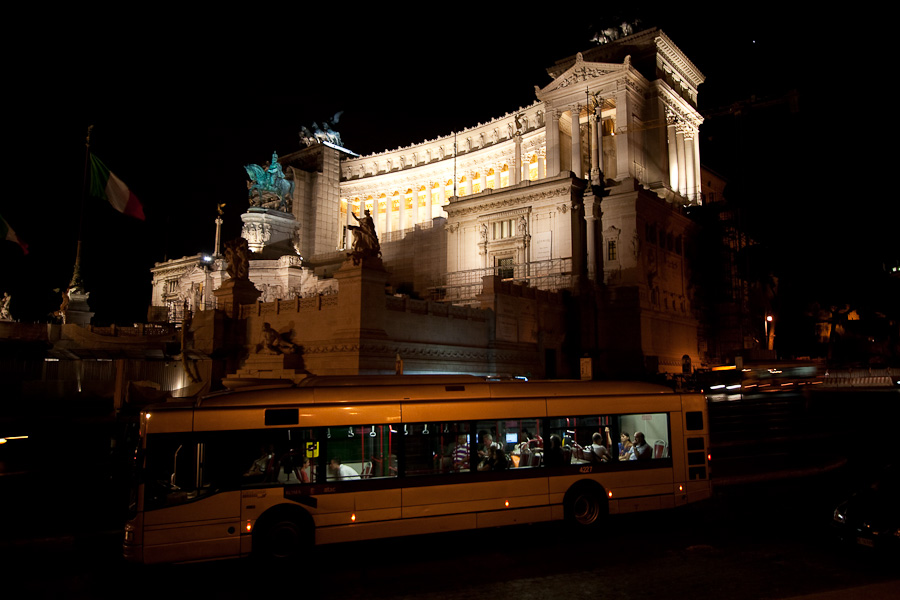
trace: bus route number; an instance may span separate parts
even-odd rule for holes
[[[580,468],[580,472],[583,473],[591,473],[592,471],[592,466],[588,465],[589,466],[581,466]]]

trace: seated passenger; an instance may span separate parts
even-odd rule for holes
[[[628,433],[623,432],[620,434],[619,453],[619,460],[629,460],[633,452],[633,446],[630,437]]]
[[[331,474],[328,478],[340,481],[356,479],[360,479],[359,473],[350,467],[341,463],[341,459],[337,457],[334,457],[330,460],[329,467]]]
[[[260,457],[255,460],[249,469],[244,475],[245,476],[263,475],[267,474],[271,475],[274,470],[273,461],[274,463],[274,446],[269,444],[268,451],[265,446],[260,446]]]
[[[634,437],[634,443],[632,448],[633,452],[629,460],[650,460],[652,457],[652,447],[646,443],[643,432],[635,432]]]
[[[604,437],[600,432],[595,432],[592,436],[592,444],[586,449],[588,450],[586,458],[588,459],[593,463],[608,462],[611,458],[606,446],[603,445]],[[609,437],[609,429],[608,426],[605,430],[607,441]]]
[[[469,469],[469,459],[470,453],[466,434],[460,434],[457,439],[457,443],[452,452],[452,471],[457,472]]]
[[[562,448],[561,438],[557,435],[550,435],[549,446],[544,449],[543,458],[543,463],[548,467],[558,467],[566,464],[565,457]]]
[[[500,471],[508,469],[509,465],[509,461],[503,449],[499,447],[491,448],[491,471]]]

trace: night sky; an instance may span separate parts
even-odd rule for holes
[[[97,324],[143,322],[150,296],[150,268],[155,262],[213,250],[215,204],[226,203],[223,239],[238,237],[247,196],[244,166],[298,150],[298,130],[344,110],[338,127],[346,147],[362,155],[408,145],[488,120],[534,102],[534,86],[547,85],[546,66],[589,46],[594,31],[626,19],[661,27],[708,78],[699,88],[701,113],[710,115],[701,132],[701,159],[731,181],[733,194],[755,211],[755,224],[797,282],[824,282],[823,271],[835,275],[824,288],[844,289],[843,279],[861,276],[892,251],[889,236],[896,203],[867,206],[857,201],[847,214],[848,186],[833,167],[845,163],[847,152],[827,115],[838,107],[838,97],[811,90],[826,67],[815,67],[817,24],[801,14],[766,15],[764,11],[730,16],[685,17],[672,10],[578,16],[568,5],[555,19],[528,10],[506,17],[502,11],[451,9],[428,16],[418,11],[405,17],[400,10],[341,17],[261,5],[246,14],[144,15],[130,19],[83,13],[48,15],[16,51],[7,81],[7,182],[0,213],[31,249],[27,256],[7,241],[0,250],[0,291],[13,294],[12,315],[21,320],[40,320],[60,304],[55,288],[64,287],[71,276],[82,213],[83,275]],[[91,150],[139,196],[147,216],[145,223],[128,218],[97,199],[81,200],[86,131],[93,124]],[[736,102],[746,102],[755,117],[736,119],[726,110]],[[798,93],[794,105],[783,101],[792,89]]]

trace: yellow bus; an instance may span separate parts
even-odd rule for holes
[[[304,555],[312,545],[564,519],[581,528],[598,527],[609,514],[672,508],[711,497],[706,399],[700,394],[675,394],[671,388],[644,383],[560,381],[531,382],[495,381],[473,376],[360,376],[356,377],[310,377],[298,385],[270,386],[214,394],[191,403],[167,403],[142,411],[132,512],[125,528],[124,555],[129,560],[146,563],[179,562],[257,555],[281,560]]]

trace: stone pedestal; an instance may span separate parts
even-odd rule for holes
[[[65,315],[65,323],[83,326],[89,325],[94,313],[89,308],[88,303],[89,293],[73,290],[69,292],[69,303]]]
[[[299,224],[292,214],[264,208],[252,207],[241,216],[243,223],[241,237],[247,239],[250,250],[256,254],[266,254],[264,250],[271,249],[278,255],[293,252],[292,241]]]
[[[338,282],[338,302],[344,325],[335,333],[339,338],[362,339],[384,339],[388,336],[385,331],[385,291],[388,275],[380,258],[367,257],[360,260],[357,266],[349,258],[333,276]]]
[[[232,318],[238,318],[240,315],[240,306],[243,304],[251,304],[255,303],[262,293],[247,279],[228,279],[217,289],[213,293],[216,299],[216,303],[217,309],[221,310],[228,316]]]
[[[303,369],[303,360],[301,354],[265,354],[257,353],[249,356],[240,369],[236,373],[228,375],[222,382],[224,386],[230,389],[274,383],[298,382],[308,376]]]

